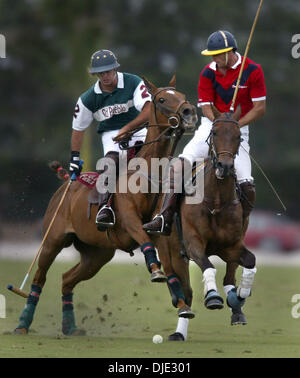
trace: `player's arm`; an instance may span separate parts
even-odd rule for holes
[[[212,106],[214,102],[215,96],[215,92],[213,87],[213,83],[211,77],[211,70],[207,68],[203,68],[205,69],[201,72],[198,84],[198,107],[201,107],[202,113],[203,116],[208,118],[209,120],[214,121],[215,117],[213,113]]]
[[[120,130],[118,134],[113,140],[118,141],[120,140],[119,136],[120,136],[126,132],[130,131],[143,124],[149,121],[150,115],[150,103],[151,97],[143,81],[141,81],[136,88],[133,95],[133,102],[136,109],[140,112],[137,117],[125,125]]]
[[[92,111],[87,108],[83,103],[81,99],[80,97],[77,102],[73,116],[72,130],[71,143],[71,151],[80,151],[83,141],[84,137],[84,133],[91,123],[93,119],[93,115]]]
[[[71,141],[71,151],[79,151],[81,150],[82,142],[83,144],[84,134],[85,130],[80,131],[78,130],[74,130],[73,128],[72,132]]]
[[[209,120],[213,122],[215,118],[214,114],[213,113],[211,104],[204,104],[206,105],[201,105],[202,112],[203,116],[208,118]]]
[[[150,101],[149,101],[144,104],[144,105],[141,112],[139,113],[137,117],[128,123],[123,127],[120,130],[118,134],[114,139],[114,141],[118,141],[119,134],[120,135],[134,129],[139,126],[149,121],[150,113]]]
[[[253,71],[250,77],[250,95],[253,104],[253,108],[240,119],[239,122],[240,128],[251,123],[264,115],[266,110],[266,90],[264,76],[263,72],[259,64],[257,69]]]
[[[254,101],[253,104],[253,108],[247,113],[239,120],[239,126],[242,127],[250,124],[257,119],[261,117],[265,114],[266,106],[266,100],[262,100],[258,101]]]

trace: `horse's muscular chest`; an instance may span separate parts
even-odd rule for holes
[[[223,214],[218,214],[214,215],[207,216],[206,223],[206,230],[205,234],[207,239],[207,242],[215,244],[224,245],[234,245],[237,241],[241,239],[242,233],[242,223],[240,218],[233,215],[231,217],[225,216],[224,218]]]

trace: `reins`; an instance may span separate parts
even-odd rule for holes
[[[267,182],[271,189],[273,193],[276,197],[280,203],[284,211],[288,210],[287,209],[276,190],[267,176],[260,165],[248,151],[243,147],[242,143],[241,142],[240,145],[249,156],[261,173]],[[233,158],[235,158],[235,155],[228,151],[221,151],[217,153],[216,153],[212,140],[211,140],[213,135],[213,131],[212,129],[206,141],[209,145],[213,154],[213,156],[211,156],[212,164],[214,167],[218,157],[219,156],[223,154],[227,154]],[[237,124],[237,126],[239,125],[237,121],[232,119],[227,118],[225,119],[219,119],[221,118],[214,120],[213,125],[218,122],[222,121],[223,122],[231,122]],[[241,141],[242,142],[242,138]]]
[[[238,128],[239,126],[239,122],[231,118],[228,117],[230,117],[230,113],[226,113],[227,118],[221,119],[223,118],[218,118],[214,120],[212,124],[212,128],[206,142],[209,146],[211,152],[211,156],[212,162],[214,167],[216,167],[216,164],[220,155],[228,155],[232,158],[235,159],[236,155],[229,151],[225,150],[223,150],[219,152],[216,151],[213,141],[213,128],[216,123],[221,122],[229,122],[235,124]]]
[[[173,87],[165,87],[158,90],[155,94],[152,99],[154,106],[155,123],[151,124],[147,123],[137,127],[130,131],[124,133],[124,140],[119,142],[120,150],[128,150],[134,147],[128,147],[128,140],[133,137],[135,133],[146,127],[146,128],[155,127],[165,127],[165,129],[160,133],[158,137],[151,141],[139,143],[140,148],[141,147],[155,143],[157,143],[164,139],[175,138],[175,141],[172,147],[172,155],[175,149],[174,147],[176,144],[175,142],[180,138],[184,131],[178,129],[181,121],[180,116],[178,113],[183,104],[189,104],[189,102],[185,100],[180,101],[175,110],[174,110],[162,105],[163,104],[155,101],[158,94],[164,91],[170,90],[175,91],[177,90]],[[159,123],[157,120],[157,109],[164,115],[169,118],[167,123]],[[175,129],[175,135],[166,135],[171,129]]]

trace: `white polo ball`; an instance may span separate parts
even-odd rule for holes
[[[163,337],[160,335],[154,335],[153,338],[153,340],[152,338],[154,344],[158,344],[163,342]]]

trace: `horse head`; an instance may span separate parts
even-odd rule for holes
[[[241,141],[241,134],[238,122],[242,110],[239,105],[234,113],[220,113],[214,106],[212,109],[215,117],[210,135],[210,153],[212,162],[215,169],[215,174],[218,179],[224,179],[224,178],[234,174],[234,160],[239,148]]]
[[[176,74],[174,74],[168,86],[158,88],[143,76],[143,79],[148,89],[152,96],[152,105],[154,108],[154,118],[153,122],[158,126],[168,126],[171,132],[175,130],[179,132],[183,132],[186,130],[195,128],[198,119],[195,106],[190,104],[186,99],[185,95],[176,90]]]

